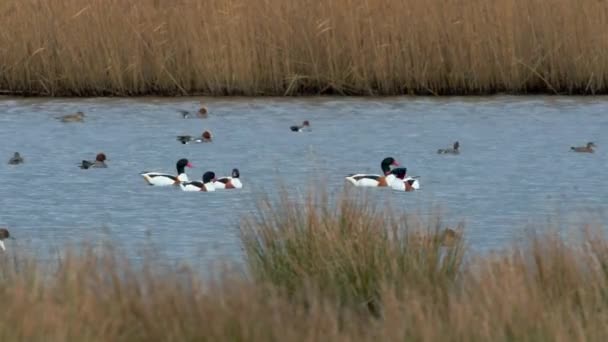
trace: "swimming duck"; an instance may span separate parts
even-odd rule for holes
[[[369,174],[352,174],[346,177],[346,180],[355,186],[360,187],[385,187],[390,185],[392,181],[396,178],[394,174],[391,173],[391,166],[399,166],[399,164],[393,157],[388,157],[383,159],[381,163],[381,168],[383,172],[383,175]]]
[[[594,147],[598,148],[597,147],[593,142],[589,142],[585,145],[587,146],[579,147],[571,147],[571,150],[575,152],[590,153],[594,153],[593,147],[594,149]]]
[[[208,171],[203,174],[202,178],[202,182],[196,181],[180,183],[180,188],[184,191],[196,191],[211,192],[215,191],[214,180],[215,182],[215,176],[214,172]]]
[[[215,189],[240,189],[242,188],[242,184],[239,178],[240,176],[239,170],[236,168],[234,168],[231,173],[231,177],[222,177],[215,180],[214,185]]]
[[[186,159],[184,158],[177,161],[176,166],[177,172],[177,176],[169,174],[156,172],[145,172],[139,173],[145,180],[149,185],[156,186],[167,186],[180,184],[182,182],[188,182],[188,177],[185,171],[185,167],[191,168],[194,166]]]
[[[0,228],[0,249],[3,249],[1,250],[6,251],[6,248],[4,242],[5,239],[15,239],[11,237],[9,232],[8,229],[4,228]]]
[[[177,140],[181,142],[182,144],[195,143],[199,143],[212,142],[213,138],[211,131],[205,130],[201,135],[200,137],[196,138],[192,136],[188,135],[177,136]]]
[[[77,113],[73,114],[65,115],[58,118],[62,122],[66,122],[64,123],[71,122],[83,122],[84,120],[85,115],[83,112],[79,111]]]
[[[98,168],[107,168],[107,164],[105,163],[106,159],[106,155],[103,153],[97,153],[95,161],[91,162],[93,161],[82,160],[80,167],[81,169]]]
[[[440,149],[436,152],[439,154],[459,154],[459,143],[458,141],[454,142],[454,143],[452,148]]]
[[[301,125],[291,126],[290,125],[290,130],[294,132],[299,132],[310,131],[310,124],[308,120],[305,120]]]
[[[202,106],[203,107],[200,107],[198,111],[193,113],[185,110],[179,110],[179,111],[184,119],[191,118],[207,118],[208,116],[208,111],[206,107]]]
[[[19,152],[14,152],[13,158],[9,159],[8,164],[13,165],[17,165],[23,163],[24,163],[24,159],[21,156]]]
[[[394,174],[396,179],[392,181],[390,185],[393,190],[400,191],[410,192],[419,189],[419,181],[416,179],[411,177],[407,177],[407,168],[396,168],[391,171],[392,174]]]

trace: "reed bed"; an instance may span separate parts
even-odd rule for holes
[[[0,256],[0,341],[57,341],[172,341],[177,340],[228,341],[373,341],[414,340],[421,341],[606,340],[608,334],[608,241],[600,230],[584,229],[583,238],[569,242],[550,232],[540,233],[499,253],[463,259],[464,243],[460,236],[447,234],[439,216],[424,219],[344,194],[335,198],[313,195],[303,198],[283,195],[277,200],[260,201],[259,211],[243,219],[240,227],[246,262],[246,273],[198,271],[185,266],[175,266],[156,257],[133,264],[114,248],[67,248],[51,269],[9,246],[9,252]]]
[[[112,0],[2,0],[0,4],[0,91],[5,94],[60,95],[272,95],[342,94],[353,95],[530,93],[589,94],[607,93],[608,67],[608,4],[599,0],[504,0],[364,0],[144,0],[134,1]]]

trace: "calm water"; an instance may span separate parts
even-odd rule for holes
[[[391,155],[407,167],[411,175],[420,175],[423,190],[417,193],[395,193],[383,190],[379,196],[406,210],[424,213],[439,205],[448,224],[465,220],[471,249],[482,251],[501,247],[522,235],[527,226],[555,221],[563,225],[581,220],[608,223],[608,185],[605,174],[608,169],[608,98],[544,97],[469,97],[465,98],[410,98],[204,99],[211,111],[210,119],[181,119],[176,109],[195,109],[199,99],[20,99],[0,98],[0,180],[0,225],[8,225],[18,240],[10,243],[40,250],[69,241],[90,240],[94,242],[107,238],[131,249],[151,242],[171,258],[193,262],[240,259],[237,223],[240,215],[253,210],[255,198],[263,191],[274,191],[277,181],[285,181],[294,192],[303,192],[311,179],[335,189],[342,188],[344,175],[353,172],[377,172],[382,158]],[[242,191],[207,193],[183,193],[172,189],[148,187],[137,173],[144,170],[175,172],[175,161],[183,156],[189,158],[196,168],[188,170],[191,179],[199,179],[205,170],[214,170],[218,176],[228,175],[233,167],[239,167],[245,187]],[[175,139],[176,134],[198,135],[204,129],[212,129],[216,138],[212,144],[181,145]],[[76,166],[81,159],[92,159],[99,150],[108,154],[109,169],[81,170]],[[87,113],[86,123],[63,124],[54,117],[81,110]],[[568,152],[571,145],[581,145],[593,140],[599,147],[595,154],[579,154]],[[436,149],[449,146],[455,140],[460,140],[462,153],[458,156],[436,155]],[[290,132],[287,126],[309,119],[314,130],[308,134]],[[21,152],[27,163],[16,167],[5,164],[15,150]]]

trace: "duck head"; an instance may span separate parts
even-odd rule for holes
[[[107,160],[105,159],[107,159],[105,154],[103,153],[98,153],[96,156],[96,162],[103,162]]]
[[[597,148],[597,147],[594,142],[588,142],[587,144],[587,148],[590,149],[594,147]]]
[[[210,131],[206,130],[202,133],[202,139],[205,141],[211,141],[212,139],[212,135]]]
[[[454,141],[453,148],[455,151],[458,151],[459,147],[460,146],[458,141],[456,141],[455,143]]]
[[[386,157],[388,158],[383,159],[381,163],[381,168],[383,172],[385,175],[389,174],[391,170],[391,166],[399,166],[399,164],[395,159],[391,157]]]
[[[17,159],[21,158],[20,153],[18,152],[14,152],[13,158]]]
[[[232,178],[239,178],[240,176],[239,170],[236,168],[235,167],[232,171],[232,175],[231,173]]]
[[[176,164],[178,175],[184,173],[185,171],[184,172],[185,167],[191,168],[194,166],[185,158],[181,158],[183,159],[178,160]]]
[[[202,180],[204,184],[207,184],[211,182],[215,181],[215,173],[211,171],[208,171],[204,173],[202,177]]]
[[[303,121],[302,126],[305,127],[310,127],[310,124],[308,120],[304,120],[306,121]]]
[[[396,168],[391,171],[391,173],[396,177],[403,180],[407,174],[407,168]]]

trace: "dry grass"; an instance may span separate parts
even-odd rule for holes
[[[56,95],[133,95],[137,94],[282,95],[327,93],[344,94],[481,94],[497,92],[607,93],[608,61],[605,57],[608,46],[608,7],[603,0],[509,0],[501,1],[479,0],[326,0],[135,0],[2,0],[0,4],[0,89],[5,93]]]
[[[553,341],[606,340],[608,335],[608,241],[604,235],[588,232],[580,243],[567,244],[559,236],[549,233],[531,237],[525,245],[513,246],[502,253],[462,262],[463,241],[444,246],[441,231],[443,226],[437,216],[426,223],[408,215],[396,215],[383,207],[374,207],[366,199],[353,199],[346,194],[336,200],[310,196],[303,201],[284,195],[277,201],[261,201],[259,213],[244,220],[241,229],[249,275],[223,274],[214,281],[203,281],[203,276],[187,267],[164,267],[153,259],[134,265],[111,249],[95,250],[91,248],[69,249],[52,270],[14,251],[15,246],[0,258],[0,340],[5,341],[185,341],[303,341],[320,340],[343,341],[386,341],[401,340],[432,341]]]

